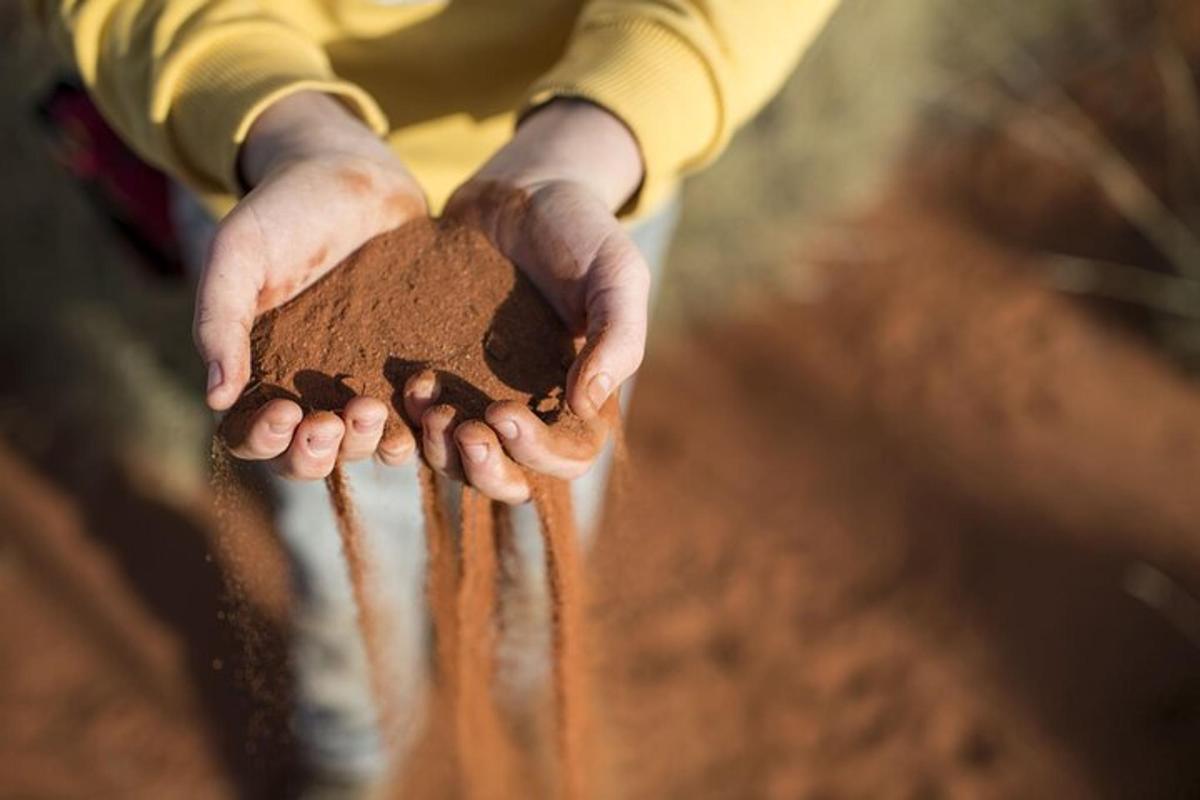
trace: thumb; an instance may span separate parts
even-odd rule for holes
[[[236,248],[229,247],[219,231],[214,241],[197,290],[193,332],[196,346],[207,368],[206,402],[213,410],[222,411],[232,406],[249,380],[250,370],[249,336],[255,317],[259,288],[255,276],[259,271],[249,268]]]
[[[589,275],[586,299],[586,342],[568,377],[568,398],[571,409],[588,420],[598,413],[612,393],[635,373],[642,361],[645,347],[650,284],[650,273],[641,254],[623,231],[618,229],[601,246]]]

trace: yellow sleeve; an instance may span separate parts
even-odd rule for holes
[[[35,7],[49,31],[70,52],[82,78],[109,122],[143,157],[205,192],[235,192],[237,150],[257,115],[275,99],[309,88],[334,94],[381,135],[387,131],[387,121],[375,102],[360,88],[337,78],[321,45],[289,21],[266,12],[255,0],[37,0]],[[311,6],[310,0],[295,0],[296,7]]]
[[[605,107],[622,119],[638,139],[647,171],[633,213],[656,206],[683,175],[708,163],[720,153],[738,127],[750,118],[780,87],[840,0],[590,0],[582,11],[564,58],[532,86],[528,99],[530,108],[560,95],[586,99]]]

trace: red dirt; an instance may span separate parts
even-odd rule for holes
[[[1012,271],[1012,255],[919,211],[872,224],[865,251],[823,272],[828,292],[814,305],[763,307],[753,320],[712,330],[660,352],[643,376],[629,434],[636,471],[625,514],[595,553],[601,584],[594,606],[607,656],[599,664],[609,746],[607,772],[630,797],[1176,797],[1200,791],[1200,773],[1192,756],[1200,729],[1200,650],[1168,622],[1122,592],[1126,571],[1135,558],[1148,560],[1194,591],[1200,584],[1200,501],[1193,482],[1200,471],[1200,391],[1127,338],[1101,329],[1073,304]],[[704,395],[684,416],[671,398]]]
[[[243,434],[248,414],[268,400],[283,396],[297,401],[306,410],[340,411],[355,394],[391,400],[389,431],[404,422],[403,387],[409,377],[430,368],[440,376],[441,402],[458,409],[463,419],[478,419],[492,400],[515,400],[528,405],[549,422],[570,417],[562,401],[567,371],[574,358],[574,339],[534,286],[475,229],[421,218],[373,239],[297,298],[259,318],[252,334],[252,382],[223,425],[229,439],[236,442]]]
[[[1043,249],[1109,257],[1163,268],[1143,239],[1104,206],[1087,177],[1052,167],[1000,137],[953,153],[919,180],[904,179],[876,212],[806,260],[825,291],[809,303],[763,302],[753,315],[659,344],[641,375],[628,431],[633,467],[621,508],[591,554],[591,611],[601,796],[641,798],[1171,798],[1200,796],[1200,646],[1196,602],[1149,607],[1128,592],[1130,567],[1147,562],[1169,576],[1180,598],[1200,593],[1200,389],[1151,348],[1145,337],[1045,288],[1037,269]],[[63,451],[34,470],[14,457],[0,458],[0,602],[22,613],[0,616],[0,640],[23,643],[0,656],[0,766],[4,793],[18,796],[231,797],[236,785],[251,796],[272,796],[289,767],[286,741],[257,738],[255,757],[241,748],[254,710],[230,687],[241,648],[215,616],[223,608],[220,578],[203,556],[212,520],[196,507],[179,508],[147,495],[136,477],[111,467],[80,478]],[[247,607],[269,631],[282,631],[272,559],[261,555],[215,562],[249,591]],[[445,765],[454,737],[432,735],[417,754],[424,764]],[[452,797],[453,773],[423,774],[418,797]],[[1000,179],[1022,202],[995,203]],[[278,706],[258,711],[279,725]],[[1159,153],[1152,140],[1132,152]]]
[[[472,798],[514,796],[516,759],[507,738],[497,704],[492,701],[494,692],[497,594],[499,575],[497,530],[494,519],[494,504],[474,490],[467,488],[462,492],[461,578],[457,606],[458,658],[454,700],[456,744],[465,797]]]
[[[753,319],[660,347],[642,375],[629,432],[635,472],[625,499],[629,523],[602,537],[594,557],[601,728],[605,733],[604,796],[653,797],[1179,797],[1200,791],[1193,745],[1200,733],[1200,652],[1162,618],[1121,591],[1121,578],[1130,557],[1151,559],[1181,579],[1196,572],[1196,549],[1182,546],[1200,518],[1200,450],[1186,445],[1200,428],[1200,392],[1136,343],[1099,327],[1071,303],[1006,270],[1003,253],[930,219],[906,236],[898,219],[894,231],[877,242],[903,254],[941,252],[946,258],[883,259],[830,273],[830,291],[819,305],[765,308]],[[237,717],[170,714],[108,661],[114,651],[146,652],[144,645],[99,646],[59,608],[66,582],[18,554],[0,590],[25,613],[3,617],[5,641],[45,642],[9,652],[2,665],[0,730],[25,732],[0,750],[6,785],[64,796],[90,796],[99,785],[120,796],[153,796],[156,785],[203,797],[227,797],[226,767],[204,743],[203,731],[243,732]],[[132,519],[131,486],[118,484],[102,494],[60,494],[35,508],[106,508],[85,518],[92,546],[64,548],[73,569],[89,564]],[[211,620],[221,607],[215,594],[187,593],[187,576],[209,568],[200,557],[170,560],[171,581],[161,589]],[[9,477],[0,483],[7,542],[33,542],[51,534],[47,523],[15,517],[11,504],[35,496]],[[133,529],[176,546],[187,517],[174,513]],[[168,636],[147,602],[133,595],[146,621],[130,623],[151,638]],[[187,694],[195,681],[183,664],[163,671],[164,684]],[[140,547],[131,547],[131,573],[165,568]],[[127,593],[130,579],[117,572],[103,579],[107,597]],[[204,651],[204,662],[237,654],[231,645]],[[134,714],[145,735],[115,733]],[[79,694],[104,686],[106,694],[81,707]],[[180,631],[203,650],[194,623]],[[679,405],[680,393],[707,401]],[[967,248],[986,256],[964,263]]]
[[[565,482],[541,479],[535,484],[533,500],[543,527],[547,573],[553,609],[553,674],[560,761],[558,765],[558,796],[564,800],[579,800],[593,796],[593,785],[591,705],[593,701],[587,657],[590,643],[586,634],[587,577],[582,561],[578,532],[574,521],[569,488]]]
[[[208,498],[198,497],[184,505],[155,496],[152,480],[97,452],[88,472],[41,472],[4,449],[0,454],[0,531],[4,568],[0,588],[6,607],[21,612],[2,615],[5,647],[0,650],[0,794],[15,797],[155,797],[182,793],[209,797],[276,795],[289,779],[293,757],[283,720],[291,697],[283,647],[286,624],[286,583],[280,555],[262,529],[232,541],[218,542]],[[67,463],[56,448],[44,464],[60,468]],[[238,592],[244,578],[253,593]]]
[[[418,468],[425,527],[427,556],[426,599],[433,625],[436,673],[436,679],[439,686],[447,690],[456,685],[457,649],[458,644],[456,596],[459,570],[459,559],[450,525],[439,497],[436,474],[422,463]]]

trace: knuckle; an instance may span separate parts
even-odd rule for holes
[[[215,320],[209,308],[203,304],[198,304],[193,318],[192,333],[193,342],[198,349],[204,352],[209,344],[209,340],[212,335]]]
[[[579,478],[588,472],[591,466],[591,462],[570,462],[559,470],[559,477],[565,480],[574,480]]]
[[[494,499],[511,506],[521,505],[529,501],[531,497],[531,492],[529,486],[524,481],[510,480],[505,483],[502,489]]]
[[[412,450],[401,452],[397,452],[379,451],[378,455],[381,461],[389,466],[399,466],[407,462],[412,455]]]
[[[273,447],[265,441],[263,435],[258,433],[253,433],[242,449],[245,454],[244,458],[248,460],[265,460],[274,458],[282,453],[284,447]]]
[[[248,252],[258,244],[259,234],[257,227],[248,216],[235,210],[219,224],[214,233],[209,248],[207,262],[209,268],[220,265],[236,258],[242,253]]]
[[[332,458],[321,463],[310,465],[301,472],[302,479],[309,480],[317,480],[325,478],[331,473],[336,461]]]
[[[344,461],[351,462],[358,461],[364,459],[372,452],[366,448],[356,446],[348,447],[343,446],[339,454],[339,458]]]
[[[640,303],[649,296],[652,280],[649,268],[638,254],[636,257],[625,261],[614,271],[614,285],[619,287],[620,291],[632,299],[636,299]]]
[[[651,279],[651,273],[648,265],[640,250],[634,242],[626,237],[626,247],[623,256],[619,262],[619,269],[626,281],[639,285],[644,284],[648,286]]]
[[[203,353],[207,355],[214,349],[220,346],[220,342],[231,340],[230,332],[235,332],[239,341],[248,342],[254,320],[243,317],[228,317],[218,312],[208,303],[198,303],[194,314],[192,328],[192,335],[195,346]]]

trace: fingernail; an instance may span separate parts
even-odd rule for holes
[[[315,436],[308,438],[308,446],[311,452],[316,455],[323,455],[332,449],[336,440],[334,437]]]
[[[381,442],[379,449],[387,453],[392,456],[398,456],[408,452],[414,447],[414,442],[409,439],[404,439],[398,443],[394,441],[389,441]]]
[[[488,453],[488,447],[484,444],[464,444],[463,448],[466,458],[473,463],[479,464],[486,460]]]
[[[220,363],[216,361],[211,361],[208,366],[207,392],[211,393],[215,389],[219,387],[223,382],[223,372]]]
[[[383,419],[370,419],[366,420],[360,419],[355,419],[353,423],[354,430],[359,433],[370,433],[379,429],[383,422]]]
[[[603,372],[596,375],[589,384],[588,393],[589,400],[597,411],[601,408],[611,392],[612,388],[612,379],[608,374]]]
[[[268,422],[268,427],[272,434],[281,435],[291,432],[295,424],[275,421],[276,422]]]
[[[504,420],[496,423],[495,428],[500,435],[506,439],[512,440],[518,438],[520,432],[518,427],[512,420]]]
[[[411,388],[411,396],[424,400],[433,401],[440,395],[440,384],[433,375],[429,377],[415,381]]]

